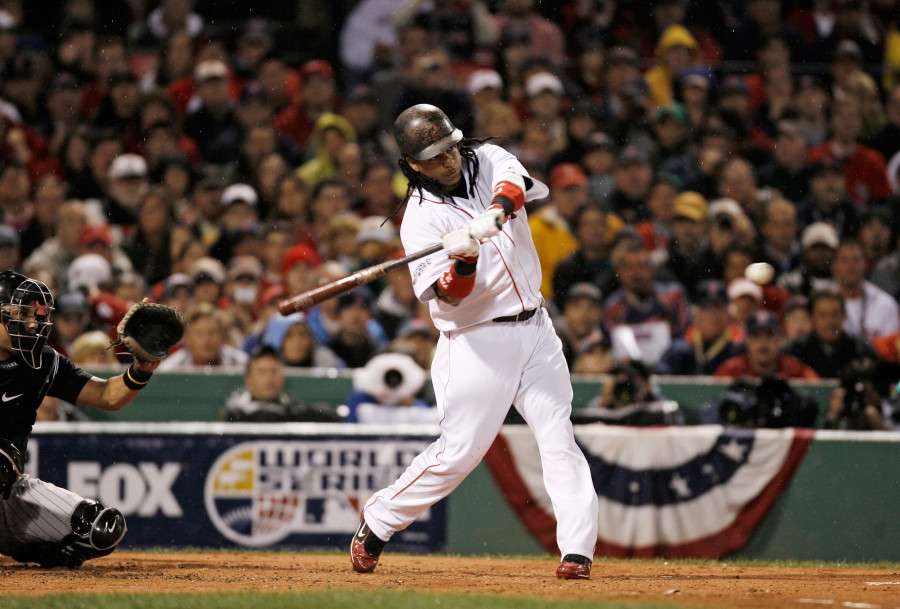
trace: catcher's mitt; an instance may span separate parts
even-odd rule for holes
[[[15,483],[21,475],[24,468],[24,459],[20,450],[11,442],[4,438],[0,438],[0,495],[4,499],[8,499],[12,488]]]
[[[132,306],[117,326],[117,339],[113,344],[122,344],[137,360],[145,362],[157,362],[165,357],[171,347],[181,340],[184,332],[184,324],[181,314],[177,309],[165,305],[150,303],[145,299]]]

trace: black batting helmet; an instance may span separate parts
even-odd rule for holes
[[[52,327],[51,314],[54,307],[53,297],[45,284],[14,271],[8,270],[0,273],[0,321],[5,327],[10,338],[12,350],[18,353],[27,365],[36,369],[40,368],[42,360],[42,351]]]
[[[448,116],[438,107],[428,104],[418,104],[406,109],[399,115],[394,124],[394,136],[401,153],[417,161],[424,161],[435,157],[460,142],[463,138],[462,132],[454,127]]]

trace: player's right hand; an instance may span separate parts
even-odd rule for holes
[[[477,259],[479,251],[479,244],[469,233],[469,228],[467,227],[448,232],[442,236],[442,245],[449,258],[456,259],[461,259],[469,262]]]
[[[472,220],[468,228],[470,236],[480,242],[491,238],[499,233],[506,218],[504,211],[499,205],[493,205]]]

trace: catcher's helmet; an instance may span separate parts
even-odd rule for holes
[[[401,153],[417,161],[424,161],[435,157],[460,142],[463,138],[462,132],[454,127],[447,115],[441,109],[429,104],[418,104],[406,109],[399,115],[394,124],[394,136]]]
[[[29,366],[35,369],[40,368],[42,360],[42,351],[52,327],[51,314],[54,307],[53,297],[45,284],[16,272],[8,270],[0,273],[0,321],[4,326],[10,338],[12,350],[18,353],[23,361]]]

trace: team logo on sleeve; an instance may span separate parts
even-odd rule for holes
[[[427,269],[431,267],[431,262],[430,258],[426,258],[416,266],[412,274],[412,282],[414,286],[417,281]]]

